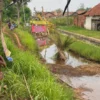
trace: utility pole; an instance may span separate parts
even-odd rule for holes
[[[67,8],[67,25],[69,25],[69,8]]]

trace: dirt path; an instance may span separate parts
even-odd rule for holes
[[[59,29],[57,30],[62,33],[76,38],[82,41],[89,42],[96,45],[100,45],[100,39],[92,38],[94,37],[89,37],[82,35],[71,32]]]

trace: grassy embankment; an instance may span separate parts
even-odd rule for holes
[[[100,62],[100,47],[99,46],[95,46],[91,44],[86,43],[81,41],[76,41],[75,39],[75,43],[74,41],[69,47],[69,51],[70,50],[78,54],[79,55],[84,57],[90,60],[91,60],[95,61]],[[67,37],[65,35],[61,35],[63,41],[64,37],[65,38]]]
[[[86,30],[86,29],[75,26],[59,26],[60,29],[64,30],[78,34],[83,35],[90,37],[92,37],[100,39],[100,31],[98,31]]]
[[[60,84],[55,82],[56,81],[55,79],[46,68],[45,65],[40,64],[38,59],[34,52],[33,55],[28,51],[23,51],[17,48],[11,41],[8,37],[5,37],[6,42],[8,47],[12,53],[12,56],[14,60],[12,63],[7,63],[7,68],[5,68],[4,73],[4,79],[0,82],[1,84],[1,95],[4,95],[4,99],[7,100],[12,96],[14,100],[18,100],[20,98],[22,100],[24,100],[30,98],[30,96],[26,86],[24,76],[26,77],[26,80],[30,91],[32,96],[33,96],[34,100],[72,100],[73,98],[72,94],[73,95],[72,91],[68,87],[64,88]],[[18,29],[20,33],[21,32],[22,32],[26,35],[24,36],[21,35],[21,41],[23,41],[22,43],[26,45],[24,46],[29,46],[33,45],[31,44],[33,40],[28,44],[26,44],[27,38],[29,36],[28,32],[23,31]],[[34,50],[33,51],[37,49],[35,48],[34,48],[28,47]],[[6,90],[3,88],[6,84]],[[0,46],[0,50],[2,51],[2,49]]]

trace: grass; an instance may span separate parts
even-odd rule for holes
[[[46,69],[45,65],[40,64],[39,60],[38,59],[35,54],[34,52],[33,56],[29,51],[23,51],[19,49],[12,43],[10,39],[6,37],[6,42],[8,47],[12,53],[12,56],[14,60],[12,63],[8,64],[7,63],[8,67],[5,69],[4,73],[5,75],[4,80],[1,81],[2,87],[1,86],[3,93],[2,91],[2,95],[5,94],[5,97],[8,97],[4,100],[9,100],[11,93],[12,95],[14,100],[19,99],[23,100],[28,99],[29,99],[29,94],[26,87],[25,82],[23,78],[23,73],[25,76],[27,81],[31,94],[34,98],[34,100],[71,100],[73,99],[73,95],[72,90],[67,87],[65,89],[63,86],[56,82],[55,78],[52,76],[50,72]],[[7,85],[6,91],[4,89],[3,91],[3,86]],[[23,39],[22,37],[21,41]],[[30,44],[29,46],[31,46]],[[6,92],[6,94],[4,93]]]
[[[84,58],[98,62],[100,62],[100,46],[97,46],[80,41],[74,40],[73,39],[74,42],[70,45],[68,46],[70,47],[65,50],[70,50],[79,55],[84,57]],[[62,42],[63,40],[66,36],[61,34],[60,34],[62,38]]]
[[[21,28],[18,28],[15,30],[19,37],[21,41],[24,46],[25,47],[29,50],[35,54],[38,54],[38,50],[39,52],[37,44],[34,38],[28,31],[29,30],[24,30],[24,29],[20,27]]]
[[[62,17],[60,18],[52,18],[50,21],[57,26],[64,26],[69,24],[70,25],[74,24],[73,23],[73,18],[72,17],[68,17],[68,21],[69,21],[67,24],[67,18],[66,17]]]
[[[85,28],[81,28],[76,26],[59,26],[59,28],[65,30],[76,33],[77,34],[86,35],[84,36],[92,37],[100,39],[100,32],[98,31],[86,30]]]
[[[69,49],[72,51],[73,51],[78,54],[88,59],[95,61],[100,62],[100,47],[98,46],[96,46],[89,44],[79,41],[76,42],[70,45]]]

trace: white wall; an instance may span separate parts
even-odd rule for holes
[[[85,23],[84,26],[85,28],[91,30],[92,29],[91,25],[92,27],[92,17],[86,17]]]

